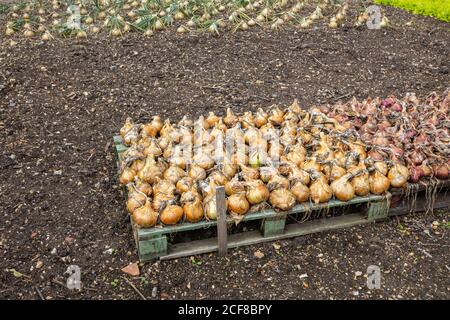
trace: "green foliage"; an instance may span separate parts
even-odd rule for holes
[[[3,14],[8,12],[9,10],[9,6],[5,4],[1,4],[0,2],[0,14]]]
[[[415,14],[419,14],[428,16],[432,16],[441,20],[448,22],[450,22],[450,0],[375,0],[375,3],[379,4],[388,5],[396,7],[403,8]]]

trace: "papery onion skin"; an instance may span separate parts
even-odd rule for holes
[[[373,194],[379,195],[384,193],[388,190],[390,185],[390,181],[386,176],[382,175],[379,171],[375,171],[374,173],[369,176],[369,180],[370,192]]]
[[[235,193],[228,197],[227,202],[227,207],[230,212],[239,215],[245,215],[248,211],[250,207],[250,205],[246,198],[245,193]]]
[[[330,186],[336,199],[340,200],[341,201],[348,201],[352,200],[355,196],[355,191],[353,186],[349,181],[349,180],[352,176],[352,174],[345,174],[345,175],[338,179],[332,182]]]
[[[248,202],[252,205],[261,203],[266,201],[269,199],[270,193],[266,186],[259,180],[254,181],[256,182],[251,182],[247,183],[247,188],[246,195]]]
[[[145,205],[135,210],[132,215],[133,219],[134,222],[140,227],[145,228],[149,228],[154,226],[157,222],[158,217],[158,213],[153,210],[149,202],[147,201]]]
[[[291,187],[291,191],[292,193],[295,197],[297,202],[300,203],[308,201],[310,197],[310,191],[308,187],[301,182],[297,182]]]
[[[145,195],[135,191],[132,191],[128,193],[127,206],[126,204],[128,212],[131,214],[138,208],[144,205],[147,199]]]
[[[276,209],[284,211],[288,211],[288,210],[292,209],[295,204],[296,200],[292,192],[287,189],[284,189],[280,188],[275,190],[270,193],[269,201],[273,208]]]
[[[183,178],[179,180],[176,184],[176,188],[180,194],[188,191],[192,188],[193,184],[193,179],[190,177],[183,177]]]
[[[135,175],[136,177],[136,172],[132,169],[128,167],[126,167],[122,172],[119,179],[120,184],[125,185],[126,185],[134,180]]]
[[[318,180],[312,182],[310,186],[310,189],[311,199],[315,204],[327,202],[332,198],[333,192],[330,186],[326,183],[324,183],[323,179],[316,179]]]
[[[202,204],[200,199],[198,197],[195,201],[188,203],[184,204],[183,209],[184,215],[187,221],[191,222],[192,223],[197,222],[203,219],[204,217],[204,213]]]
[[[164,179],[171,181],[174,185],[175,184],[182,178],[186,175],[186,172],[184,170],[177,166],[170,166],[164,173],[163,175]]]
[[[232,194],[245,192],[245,188],[244,184],[236,179],[233,179],[231,180],[225,184],[225,189],[226,195],[231,196]]]
[[[408,168],[402,165],[397,163],[390,169],[387,176],[390,181],[390,185],[395,188],[402,188],[406,186],[409,176],[409,172]]]
[[[169,205],[164,208],[160,215],[160,220],[163,224],[168,225],[172,225],[176,224],[182,219],[183,215],[183,208],[177,205]]]

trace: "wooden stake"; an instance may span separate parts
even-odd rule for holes
[[[226,207],[225,190],[223,186],[217,186],[216,189],[216,208],[218,216],[217,226],[218,242],[218,246],[219,256],[225,257],[227,253],[227,230],[226,211]]]

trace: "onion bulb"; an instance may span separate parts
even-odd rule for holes
[[[354,198],[355,194],[355,191],[353,186],[349,181],[352,177],[353,175],[351,173],[347,173],[338,179],[332,182],[330,186],[332,190],[334,195],[338,200],[343,201],[348,201]]]
[[[291,191],[287,189],[280,188],[275,190],[270,193],[269,201],[273,208],[285,211],[290,210],[295,204],[295,198]]]
[[[331,188],[324,180],[324,179],[323,175],[318,177],[314,175],[314,181],[311,183],[310,188],[310,192],[312,201],[317,204],[320,203],[328,202],[331,198],[333,194],[333,190]]]
[[[179,222],[183,216],[183,208],[177,205],[169,205],[164,208],[160,215],[160,220],[163,224],[168,225],[173,225]]]
[[[254,120],[255,126],[259,128],[267,124],[268,120],[268,114],[263,111],[262,108],[259,108],[255,116]]]
[[[237,178],[237,176],[235,176],[235,177],[226,183],[224,187],[225,187],[225,189],[226,195],[230,196],[233,194],[237,193],[241,193],[245,191],[245,187],[243,182],[239,181]]]
[[[246,184],[246,195],[247,199],[251,205],[252,205],[264,202],[268,200],[270,195],[269,191],[263,182],[259,180],[255,180],[253,181],[248,181]]]
[[[448,166],[444,164],[445,165],[434,165],[433,168],[433,172],[435,177],[443,180],[448,179],[449,172]]]
[[[367,196],[370,192],[369,174],[368,174],[367,170],[361,170],[363,171],[358,173],[352,178],[351,183],[355,191],[355,194],[359,196]]]
[[[161,169],[157,166],[155,159],[152,157],[147,157],[144,165],[142,169],[138,172],[138,176],[140,180],[148,183],[153,184],[154,183],[156,178],[160,178],[162,177],[162,173]]]
[[[196,198],[193,202],[189,202],[184,204],[183,207],[184,217],[185,215],[186,220],[192,223],[197,222],[203,219],[204,215],[203,208],[200,198]]]
[[[122,172],[119,179],[120,184],[125,185],[126,185],[134,180],[135,175],[136,177],[136,172],[132,169],[130,167],[126,167]]]
[[[250,181],[255,180],[259,178],[259,173],[258,169],[252,168],[241,164],[240,167],[241,171],[241,175],[245,181]]]
[[[201,167],[197,165],[192,165],[189,171],[189,177],[190,177],[195,181],[203,180],[206,179],[207,175],[206,170]]]
[[[374,173],[369,176],[369,180],[370,192],[373,194],[382,194],[387,191],[390,185],[390,180],[385,176],[377,170],[375,170]]]
[[[227,177],[222,173],[219,171],[214,171],[208,176],[210,177],[213,182],[214,180],[215,185],[220,186],[224,186],[228,181]]]
[[[209,125],[211,127],[215,126],[219,121],[221,119],[213,113],[215,112],[210,112],[208,118],[207,116],[206,121]]]
[[[182,178],[176,183],[176,188],[178,191],[181,194],[186,192],[192,188],[194,181],[191,177],[187,176]]]
[[[280,125],[283,123],[284,117],[284,112],[280,109],[277,107],[275,107],[275,108],[271,110],[271,114],[268,118],[269,122],[274,125]]]
[[[154,210],[158,211],[156,212],[161,212],[168,204],[171,201],[176,197],[172,194],[167,194],[162,192],[158,193],[155,192],[154,194],[152,206]]]
[[[277,173],[272,176],[267,185],[268,189],[271,191],[281,188],[284,189],[289,189],[290,184],[288,179],[285,177]]]
[[[133,219],[134,222],[139,226],[144,228],[148,228],[152,227],[156,224],[158,217],[158,213],[153,210],[148,199],[147,200],[143,206],[135,210],[132,215]]]
[[[145,194],[146,196],[150,196],[151,195],[153,190],[151,185],[145,182],[139,180],[139,179],[135,179],[137,180],[135,184],[135,188],[136,190],[141,192]]]
[[[156,195],[160,193],[168,194],[172,194],[175,192],[176,188],[174,184],[170,181],[165,179],[161,179],[157,177],[156,177],[154,181],[153,188],[153,193]]]
[[[133,123],[131,118],[129,117],[127,117],[125,123],[120,130],[120,134],[122,138],[124,138],[127,132],[133,128]]]
[[[232,108],[228,108],[226,114],[226,115],[223,119],[223,123],[229,128],[234,126],[239,122],[239,118],[235,115],[231,109]]]
[[[211,169],[214,165],[214,161],[211,156],[204,152],[201,152],[194,155],[193,160],[195,164],[205,170],[207,170]]]
[[[246,198],[245,193],[235,193],[228,197],[227,202],[227,207],[230,212],[239,215],[244,215],[249,210],[250,206],[250,205]]]
[[[387,176],[390,181],[390,185],[395,188],[401,188],[405,186],[406,186],[409,176],[409,172],[408,168],[398,163],[396,163],[389,171]]]
[[[294,195],[298,203],[300,203],[308,201],[310,196],[310,191],[308,187],[304,184],[302,182],[298,181],[299,182],[295,182],[291,189],[292,194]]]
[[[133,186],[132,188],[129,188],[129,190],[127,202],[126,206],[129,213],[131,214],[138,208],[142,206],[146,203],[147,197],[143,193],[136,191]]]
[[[179,167],[177,166],[171,166],[164,172],[163,176],[164,178],[165,179],[175,184],[182,178],[186,175],[186,172]]]
[[[278,173],[278,171],[275,167],[269,166],[265,166],[267,167],[261,167],[259,168],[260,174],[260,178],[264,183],[268,183],[273,176]]]
[[[232,178],[236,174],[238,167],[237,169],[237,165],[233,164],[229,161],[227,161],[225,160],[223,165],[222,172],[228,179]]]

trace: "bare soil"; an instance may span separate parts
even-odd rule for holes
[[[224,34],[218,37],[207,35],[178,35],[173,32],[162,32],[149,39],[133,33],[118,40],[101,35],[84,40],[67,39],[45,43],[17,38],[15,46],[10,46],[10,38],[0,37],[0,299],[40,299],[38,291],[47,299],[139,299],[138,295],[125,280],[120,268],[138,260],[124,203],[124,196],[118,186],[112,139],[128,115],[140,121],[157,114],[175,119],[187,114],[194,117],[212,110],[222,114],[228,106],[239,112],[277,104],[290,104],[296,97],[304,106],[370,96],[402,95],[411,90],[421,97],[433,91],[443,92],[450,84],[450,25],[429,18],[417,17],[396,9],[385,9],[394,26],[383,30],[349,27],[333,30],[320,28],[306,32],[289,26],[279,31],[260,30]],[[432,215],[416,214],[382,223],[276,242],[278,250],[271,243],[232,250],[228,258],[222,259],[212,254],[141,266],[141,277],[127,277],[148,299],[261,298],[394,298],[449,299],[450,295],[449,260],[450,233],[444,222],[449,220],[448,209]],[[65,286],[67,267],[73,264],[81,267],[83,291],[69,291]],[[382,289],[368,291],[364,275],[369,265],[379,265],[382,272]],[[265,255],[260,260],[253,255],[258,249]],[[435,220],[441,223],[434,231],[430,224]]]

